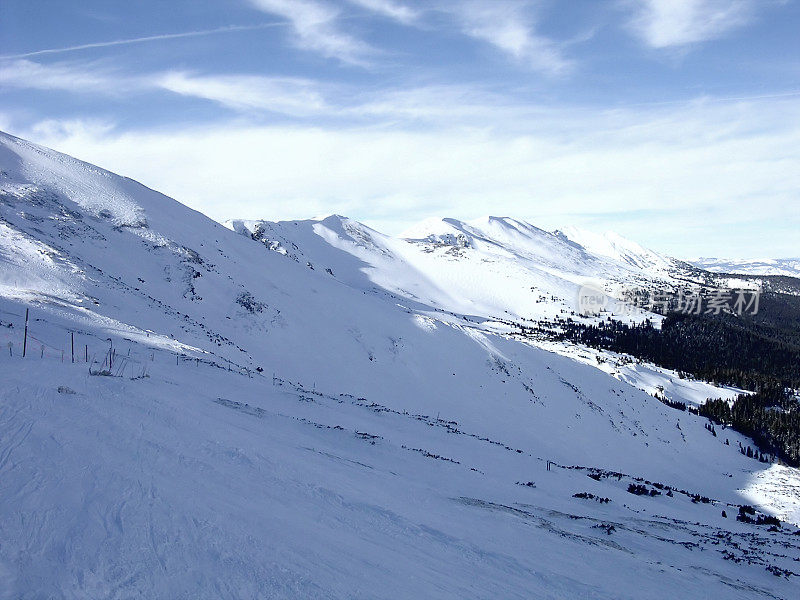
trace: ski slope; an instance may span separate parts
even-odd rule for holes
[[[516,221],[430,223],[409,238],[390,238],[342,217],[272,224],[231,222],[233,231],[140,184],[3,133],[0,140],[0,474],[0,598],[254,597],[308,598],[555,598],[796,597],[800,536],[796,535],[799,473],[748,459],[737,448],[751,442],[731,431],[708,432],[704,420],[661,404],[651,393],[674,375],[645,366],[614,371],[580,356],[581,349],[545,348],[506,334],[501,319],[570,311],[570,296],[584,277],[605,281],[626,277],[670,283],[669,274],[618,262]],[[776,530],[734,520],[743,502],[789,522]],[[733,393],[697,382],[667,389],[673,398],[696,402],[705,392]],[[25,310],[29,313],[27,357],[21,358]],[[628,493],[630,484],[661,492],[650,497]]]

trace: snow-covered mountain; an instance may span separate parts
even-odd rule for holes
[[[0,134],[0,538],[0,597],[216,597],[399,598],[527,597],[659,598],[680,593],[682,597],[793,598],[796,594],[800,537],[790,523],[775,531],[734,520],[739,505],[747,503],[791,523],[800,523],[800,478],[796,470],[747,458],[737,448],[752,442],[730,430],[711,433],[701,418],[670,408],[653,397],[655,391],[687,403],[737,393],[605,353],[514,338],[503,321],[571,310],[571,298],[584,279],[672,284],[672,261],[619,242],[611,255],[566,233],[552,234],[511,219],[427,222],[402,238],[390,238],[343,217],[277,223],[233,221],[230,230],[141,184],[6,134]]]
[[[691,263],[702,269],[716,273],[723,273],[757,275],[773,275],[795,277],[800,277],[800,258],[740,260],[732,260],[716,258],[698,258]]]
[[[357,222],[335,214],[321,219],[281,222],[233,220],[228,226],[301,263],[321,266],[341,281],[362,290],[388,290],[409,302],[417,302],[423,306],[486,319],[498,318],[531,319],[546,318],[576,311],[578,293],[582,286],[589,284],[608,290],[609,294],[637,287],[649,289],[685,286],[694,273],[686,269],[687,265],[643,248],[620,237],[595,237],[579,230],[548,232],[512,218],[491,217],[465,222],[450,218],[433,218],[416,225],[394,239]],[[623,310],[612,301],[608,310],[635,320],[654,316],[638,311]],[[344,263],[336,262],[343,256],[349,257]]]

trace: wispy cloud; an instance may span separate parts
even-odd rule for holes
[[[243,74],[223,74],[173,70],[131,75],[112,70],[105,63],[83,62],[61,62],[44,64],[25,59],[16,59],[9,61],[0,61],[0,88],[13,88],[55,91],[128,100],[133,94],[166,93],[206,100],[251,117],[267,113],[276,113],[304,121],[318,118],[335,121],[342,125],[371,123],[386,126],[402,123],[411,126],[457,124],[462,126],[493,127],[513,119],[522,128],[540,108],[477,86],[453,84],[417,86],[390,86],[367,91],[356,86],[304,78]]]
[[[679,47],[711,40],[721,37],[730,31],[748,24],[756,13],[757,3],[752,0],[634,0],[625,4],[633,8],[634,14],[629,24],[633,31],[649,46],[655,48]]]
[[[18,54],[0,56],[0,59],[24,58],[44,55],[65,53],[85,50],[146,43],[151,42],[204,36],[223,33],[264,29],[285,26],[285,23],[272,22],[252,25],[235,25],[203,30],[146,36],[83,44],[57,48],[42,49]]]
[[[330,4],[309,0],[249,0],[252,5],[259,10],[285,18],[291,25],[297,46],[303,49],[317,52],[327,57],[334,58],[350,64],[365,66],[369,64],[368,57],[375,52],[368,44],[341,31],[338,26],[339,10]]]
[[[501,120],[517,118],[522,110],[527,113],[530,109],[510,99],[473,86],[463,85],[430,85],[426,86],[395,89],[386,89],[367,95],[360,95],[359,102],[350,105],[344,113],[348,116],[367,116],[396,122],[401,121],[412,123],[460,124],[464,126],[480,126],[489,127]]]
[[[418,86],[387,86],[366,92],[356,85],[306,78],[230,73],[226,74],[171,70],[127,75],[111,69],[106,62],[60,62],[44,64],[25,59],[0,61],[0,89],[14,88],[64,92],[121,99],[130,98],[132,94],[165,93],[206,100],[243,114],[256,117],[264,113],[281,114],[306,123],[318,118],[341,126],[370,124],[384,126],[458,126],[498,130],[510,126],[519,131],[540,130],[541,125],[551,122],[552,108],[476,85],[456,84],[441,84]],[[800,98],[800,90],[788,90],[781,92],[725,97],[701,97],[694,100],[693,104],[708,106],[741,102],[792,99]],[[613,111],[654,111],[688,105],[685,99],[621,105]],[[594,110],[573,108],[577,113]]]
[[[58,138],[102,138],[112,134],[116,126],[114,122],[101,119],[68,119],[64,120],[54,119],[48,119],[35,123],[31,128],[32,137],[51,139]]]
[[[414,23],[421,16],[419,11],[408,6],[391,0],[347,0],[348,2],[397,21],[404,24],[409,24]]]
[[[297,78],[284,78],[244,75],[217,75],[209,76],[197,75],[185,72],[168,72],[147,79],[148,84],[177,94],[211,100],[233,109],[247,112],[255,110],[273,112],[292,116],[303,117],[321,114],[330,110],[316,82]]]
[[[129,89],[133,84],[128,80],[117,78],[112,74],[98,68],[88,68],[84,65],[79,65],[68,63],[43,64],[25,59],[18,59],[0,62],[0,82],[3,86],[27,89],[52,90],[60,90],[83,93],[96,92],[106,95],[116,95]]]
[[[327,104],[322,91],[322,84],[309,79],[240,74],[203,75],[186,71],[168,71],[131,75],[126,75],[90,63],[62,62],[51,64],[43,64],[25,59],[0,61],[0,85],[9,88],[56,90],[77,94],[91,94],[96,96],[119,97],[136,93],[165,92],[208,100],[237,111],[246,113],[261,112],[278,113],[294,117],[308,117],[332,112],[333,108]]]
[[[446,9],[453,14],[460,23],[463,33],[479,40],[487,42],[522,64],[549,75],[561,75],[571,70],[574,63],[565,57],[556,42],[536,32],[532,5],[524,0],[468,0],[447,5]]]
[[[415,87],[389,87],[367,92],[357,87],[327,83],[313,79],[244,74],[206,74],[188,71],[165,71],[132,75],[125,75],[95,63],[77,62],[38,63],[27,59],[17,59],[9,61],[0,61],[0,86],[25,89],[58,90],[75,94],[115,97],[137,93],[167,92],[181,96],[205,99],[241,113],[256,115],[260,113],[277,113],[300,119],[319,117],[354,123],[365,123],[377,119],[384,122],[435,123],[460,121],[464,125],[493,123],[499,118],[517,118],[533,110],[509,99],[474,86],[462,85],[434,85]]]

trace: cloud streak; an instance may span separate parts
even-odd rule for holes
[[[239,112],[247,113],[268,112],[301,118],[334,112],[334,108],[327,103],[322,92],[323,85],[309,79],[239,74],[221,75],[205,75],[184,71],[169,71],[137,75],[123,75],[111,70],[80,63],[63,62],[52,64],[43,64],[25,59],[0,62],[0,84],[8,88],[34,89],[51,91],[58,90],[70,93],[119,98],[132,94],[163,92],[208,100]]]
[[[261,11],[280,16],[289,22],[293,31],[295,45],[302,49],[319,53],[327,57],[337,59],[345,63],[361,66],[369,66],[368,57],[374,54],[375,50],[365,43],[339,30],[338,26],[339,10],[329,4],[308,0],[249,0],[251,5]]]
[[[522,131],[547,123],[553,109],[545,105],[532,104],[526,100],[473,85],[449,84],[403,87],[384,87],[368,92],[357,86],[296,77],[283,77],[237,73],[213,74],[174,70],[126,76],[97,63],[67,62],[44,64],[24,59],[0,61],[0,87],[63,92],[121,99],[128,98],[133,94],[164,93],[210,101],[245,115],[256,117],[263,113],[277,113],[305,122],[320,118],[343,125],[378,124],[382,126],[397,125],[411,126],[444,125],[498,129],[513,123],[513,128]],[[692,101],[673,100],[617,105],[609,114],[676,109],[688,105],[713,105],[799,98],[800,90],[789,90],[781,92],[727,97],[702,96]],[[570,115],[584,114],[598,109],[572,107]]]
[[[58,48],[43,49],[23,53],[0,56],[0,59],[10,59],[27,58],[36,56],[65,53],[91,49],[95,49],[138,44],[175,39],[198,37],[217,34],[265,29],[285,26],[285,23],[272,22],[252,25],[235,25],[203,30],[155,35],[91,43]]]
[[[103,95],[117,95],[132,88],[138,87],[131,79],[118,77],[113,74],[100,69],[67,63],[43,64],[25,59],[17,59],[9,61],[0,62],[0,84],[6,87],[14,87],[24,89],[51,90],[61,90],[79,93],[99,93]]]
[[[720,38],[730,31],[748,24],[756,14],[756,4],[751,0],[638,0],[628,5],[634,7],[634,15],[628,24],[638,37],[651,47],[656,49],[684,46]]]
[[[449,5],[448,9],[460,24],[463,33],[478,40],[489,43],[521,64],[548,75],[564,75],[573,69],[573,62],[564,57],[558,44],[536,32],[529,3],[516,0],[470,0]]]
[[[350,3],[407,25],[416,22],[420,16],[420,12],[410,7],[391,0],[346,0]]]
[[[307,117],[328,112],[330,108],[315,82],[298,78],[285,78],[245,75],[225,75],[205,76],[184,72],[169,72],[148,79],[147,84],[176,94],[210,100],[232,109],[245,112],[256,111],[266,111],[298,117]]]
[[[366,92],[357,87],[325,83],[311,79],[242,74],[203,74],[187,71],[168,71],[135,75],[124,75],[93,63],[64,62],[43,64],[25,59],[0,62],[0,85],[8,88],[33,89],[118,98],[132,94],[166,92],[186,97],[208,100],[235,111],[253,116],[263,113],[277,113],[300,119],[319,117],[359,123],[375,120],[426,123],[459,122],[465,125],[492,122],[501,117],[520,119],[532,109],[505,97],[475,87],[463,85],[434,85],[405,88],[387,88]]]

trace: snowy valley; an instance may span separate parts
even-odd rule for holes
[[[517,324],[570,317],[592,324],[622,311],[617,298],[602,315],[575,315],[578,291],[589,282],[610,293],[624,286],[671,290],[705,284],[716,275],[612,235],[597,235],[571,227],[551,233],[516,219],[492,217],[470,222],[431,218],[395,238],[341,216],[282,222],[233,220],[223,225],[137,182],[0,132],[0,597],[7,598],[300,598],[664,598],[796,598],[800,589],[800,470],[740,453],[752,440],[657,399],[695,406],[710,398],[732,398],[742,391],[680,376],[673,371],[604,350],[517,335]],[[619,319],[659,322],[660,316],[638,308]]]

